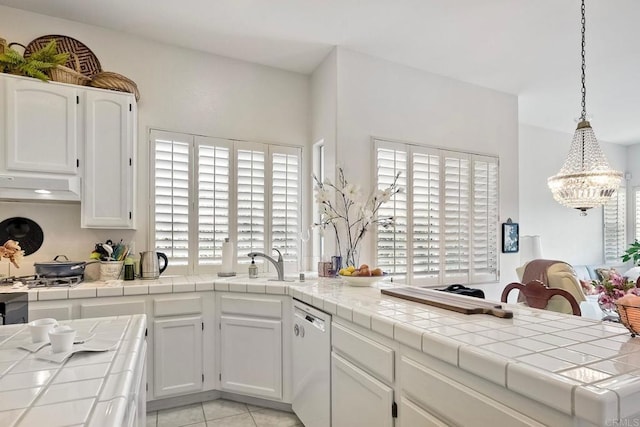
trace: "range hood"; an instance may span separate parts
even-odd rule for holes
[[[49,177],[37,176],[0,175],[0,199],[5,200],[55,201],[62,201],[79,202],[81,192],[80,177],[69,177],[53,176]]]

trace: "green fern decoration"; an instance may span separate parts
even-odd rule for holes
[[[50,79],[46,72],[59,65],[64,65],[69,57],[69,53],[58,53],[55,40],[52,40],[43,48],[33,53],[30,57],[25,59],[20,53],[11,48],[7,49],[3,54],[0,54],[0,71],[6,73],[21,75],[36,78],[45,81]]]
[[[53,68],[58,65],[64,65],[69,58],[69,53],[64,52],[59,54],[57,51],[57,47],[56,40],[52,40],[41,49],[32,53],[29,59],[35,61],[39,61],[43,63],[51,64],[49,68]]]

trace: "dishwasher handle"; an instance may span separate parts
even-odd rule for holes
[[[294,326],[294,334],[295,336],[299,336],[302,338],[304,338],[305,334],[304,327],[305,326],[299,325],[296,323]]]

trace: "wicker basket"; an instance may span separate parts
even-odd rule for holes
[[[76,70],[70,68],[65,66],[59,65],[49,70],[49,75],[52,81],[71,84],[80,85],[87,85],[91,79],[83,75],[80,71],[80,65],[79,60],[76,54],[70,52],[70,54],[74,59]]]
[[[89,84],[94,87],[119,91],[131,93],[135,95],[136,101],[139,101],[140,95],[136,83],[121,74],[105,71],[94,75]]]
[[[631,333],[632,337],[635,337],[636,335],[640,335],[640,307],[632,306],[616,302],[616,307],[622,323]]]

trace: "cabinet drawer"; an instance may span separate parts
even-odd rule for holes
[[[220,305],[221,313],[248,316],[262,317],[282,319],[282,301],[278,299],[261,298],[248,296],[223,295],[220,300]]]
[[[332,345],[335,350],[355,363],[380,379],[390,383],[394,382],[394,350],[393,350],[336,323],[332,323]]]
[[[146,314],[145,301],[139,300],[141,301],[135,301],[111,303],[105,303],[83,304],[81,306],[81,318],[103,317],[138,314]]]
[[[440,420],[427,412],[403,396],[401,399],[400,410],[400,427],[448,427],[448,424]]]
[[[29,314],[28,320],[31,321],[43,318],[54,318],[57,320],[68,320],[72,319],[72,309],[71,304],[66,305],[62,306],[50,306],[52,307],[43,306],[33,307],[33,303],[29,308]]]
[[[156,298],[154,301],[154,316],[157,317],[190,314],[197,314],[202,312],[202,298],[199,296],[194,296],[192,297],[186,297]]]
[[[408,358],[403,356],[400,361],[399,374],[403,400],[409,398],[427,412],[436,415],[447,414],[447,424],[462,425],[490,425],[527,426],[540,426],[544,425],[462,384],[455,382],[451,379]]]

